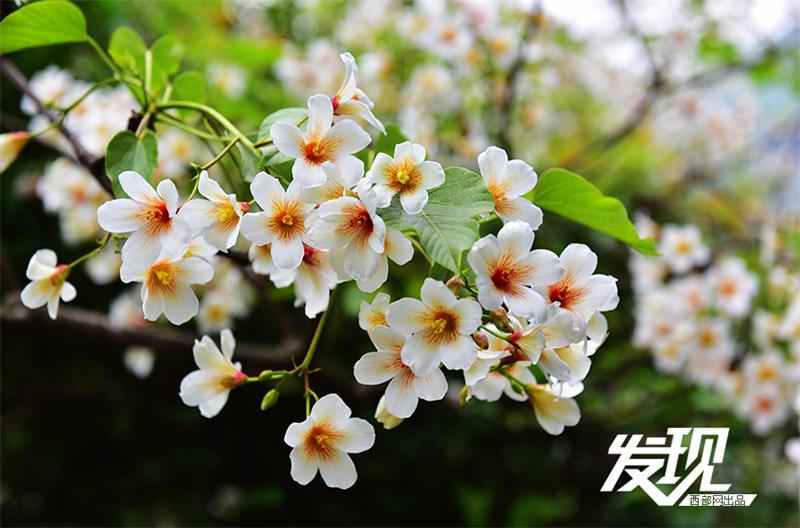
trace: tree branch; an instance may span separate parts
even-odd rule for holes
[[[29,330],[47,335],[71,335],[104,344],[133,345],[145,346],[159,353],[176,354],[187,354],[192,348],[196,335],[186,331],[158,327],[154,325],[138,327],[125,327],[114,325],[104,314],[72,306],[60,306],[57,320],[50,320],[44,310],[29,310],[20,303],[16,294],[11,294],[0,308],[0,323],[5,331],[22,330]],[[267,367],[286,368],[289,360],[293,354],[301,352],[303,348],[303,340],[290,335],[280,344],[273,346],[263,346],[247,343],[236,343],[236,357],[262,364]]]
[[[109,194],[114,195],[111,182],[105,173],[104,157],[96,158],[89,153],[72,133],[60,122],[61,118],[58,112],[46,108],[42,102],[32,91],[27,79],[8,58],[2,56],[0,60],[0,72],[24,94],[30,98],[36,107],[39,114],[44,116],[53,123],[58,123],[58,129],[70,144],[78,161],[89,171],[101,187],[106,190]]]

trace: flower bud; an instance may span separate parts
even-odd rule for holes
[[[492,321],[495,325],[497,329],[501,331],[510,333],[514,331],[510,324],[507,311],[501,307],[497,309],[490,312],[489,313]]]
[[[396,427],[402,423],[403,419],[393,415],[386,409],[385,402],[383,395],[380,399],[375,412],[375,419],[384,426],[384,428],[388,430]]]
[[[276,404],[279,398],[279,392],[273,388],[266,393],[262,399],[260,406],[260,410],[264,411],[270,408]]]
[[[460,276],[456,275],[447,281],[446,285],[448,289],[450,289],[454,294],[458,295],[463,285]]]
[[[3,173],[17,157],[19,153],[27,142],[29,137],[28,131],[19,131],[5,134],[0,134],[0,173]]]
[[[489,344],[488,337],[484,334],[480,332],[475,332],[472,336],[474,341],[480,348],[485,350],[489,348]]]
[[[466,407],[471,395],[470,393],[470,389],[468,385],[464,385],[461,390],[459,394],[459,404],[462,409]]]

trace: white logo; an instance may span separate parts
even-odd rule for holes
[[[729,428],[668,428],[666,437],[644,437],[640,434],[617,434],[607,453],[620,456],[602,487],[601,492],[613,492],[624,470],[630,479],[615,491],[629,492],[639,487],[660,506],[674,506],[682,496],[679,506],[750,506],[757,494],[727,493],[732,484],[712,483],[714,465],[723,463]],[[690,488],[700,478],[699,493],[687,494]],[[660,486],[671,488],[666,494]],[[662,476],[656,480],[657,474]]]

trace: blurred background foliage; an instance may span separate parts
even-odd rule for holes
[[[633,326],[627,249],[609,238],[547,214],[536,245],[559,252],[569,242],[587,242],[600,256],[599,272],[619,276],[621,304],[609,317],[610,337],[595,357],[580,403],[584,419],[555,439],[537,428],[529,406],[512,402],[422,405],[412,420],[393,431],[379,430],[375,448],[358,457],[359,482],[348,493],[327,489],[318,481],[302,488],[289,479],[288,449],[282,440],[286,424],[301,418],[300,386],[265,414],[257,410],[262,393],[254,386],[237,391],[220,416],[208,422],[177,399],[178,380],[193,367],[189,349],[159,354],[152,374],[142,381],[126,371],[121,359],[124,348],[75,333],[61,334],[34,326],[2,328],[2,462],[0,519],[4,525],[543,525],[798,525],[796,469],[783,459],[781,439],[756,437],[732,414],[720,396],[654,371],[649,355],[629,344]],[[760,222],[797,222],[798,101],[797,10],[739,1],[735,14],[720,13],[719,2],[685,1],[676,8],[685,19],[662,19],[667,29],[655,31],[659,16],[651,2],[548,2],[523,12],[514,7],[502,14],[504,24],[517,30],[507,44],[525,55],[513,80],[517,98],[505,107],[511,63],[500,64],[491,48],[473,64],[452,64],[411,43],[400,13],[412,3],[327,0],[297,2],[246,0],[237,1],[80,1],[91,35],[103,45],[117,26],[132,26],[149,44],[162,35],[174,34],[184,47],[184,69],[198,71],[206,80],[207,101],[247,132],[256,132],[262,119],[277,108],[302,105],[307,94],[278,70],[281,58],[297,58],[322,37],[338,52],[352,50],[365,70],[364,54],[379,51],[389,59],[380,90],[367,90],[384,122],[403,121],[409,137],[426,135],[404,111],[408,84],[419,65],[443,63],[453,72],[449,97],[461,99],[452,111],[435,116],[433,158],[475,166],[475,156],[488,144],[501,144],[541,172],[559,165],[580,173],[633,210],[644,209],[661,222],[697,223],[713,244],[756,252]],[[714,476],[740,490],[760,493],[751,509],[659,508],[643,492],[604,494],[598,492],[615,460],[605,453],[618,433],[663,434],[669,426],[723,426],[732,428],[726,461]],[[28,257],[41,246],[64,251],[55,221],[30,192],[30,183],[55,156],[42,145],[32,145],[0,182],[3,255],[3,296],[16,295]],[[320,347],[319,389],[339,391],[360,416],[371,416],[379,393],[354,386],[352,363],[372,347],[365,333],[355,330],[358,305],[365,296],[347,284]],[[248,319],[235,323],[238,340],[276,344],[287,329],[307,340],[314,326],[292,304],[292,293],[268,287],[257,292],[263,299]],[[28,77],[52,63],[68,69],[90,83],[108,75],[88,46],[69,45],[28,50],[13,57]],[[80,271],[74,274],[79,306],[104,312],[123,285],[98,288]],[[385,290],[395,296],[416,294],[426,267],[416,260],[409,267],[393,268]],[[209,74],[209,64],[234,65],[243,72],[244,92],[227,95]],[[3,80],[0,102],[5,131],[21,120],[20,94]],[[469,13],[494,12],[493,2],[466,2],[452,7]],[[753,11],[778,8],[778,22]],[[752,22],[749,41],[736,33]],[[3,2],[4,16],[15,5]],[[314,78],[304,87],[314,94]]]

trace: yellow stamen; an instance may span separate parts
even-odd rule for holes
[[[157,278],[163,285],[167,286],[172,282],[172,278],[169,272],[165,271],[156,271],[155,274]]]
[[[447,326],[448,322],[445,318],[438,318],[432,322],[431,327],[431,331],[436,334],[440,334],[444,332]]]

